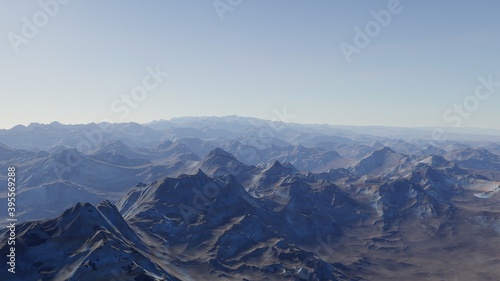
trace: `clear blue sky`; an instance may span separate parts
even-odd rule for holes
[[[22,36],[23,16],[32,22],[35,15],[43,22],[42,9],[38,1],[5,0],[0,2],[0,85],[0,129],[33,122],[49,123],[55,120],[65,123],[85,123],[106,120],[114,122],[131,121],[144,122],[181,116],[216,116],[233,114],[270,119],[276,118],[276,111],[295,115],[289,121],[303,123],[325,123],[347,125],[426,126],[443,127],[457,125],[468,127],[500,128],[500,86],[488,97],[475,104],[471,96],[479,84],[478,77],[492,75],[494,81],[500,81],[500,1],[400,1],[400,12],[392,15],[391,21],[348,63],[339,45],[344,42],[354,46],[355,26],[363,29],[373,18],[370,12],[386,9],[390,1],[279,0],[244,0],[220,18],[211,0],[183,1],[179,0],[149,1],[83,1],[73,0],[59,8],[26,44],[20,44],[16,54],[11,42],[12,33]],[[148,74],[146,66],[157,66],[170,74],[158,86],[148,92],[146,98],[124,111],[120,96],[129,94]],[[445,121],[442,114],[465,101],[475,109],[464,113],[449,112]]]

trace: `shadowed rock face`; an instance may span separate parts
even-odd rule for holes
[[[56,219],[22,224],[19,228],[19,251],[27,262],[17,269],[26,273],[17,275],[20,280],[44,278],[58,280],[111,280],[114,274],[121,274],[123,280],[189,280],[198,280],[203,277],[224,275],[231,279],[247,278],[277,280],[295,280],[301,278],[316,280],[353,280],[350,272],[341,266],[327,263],[313,253],[303,249],[300,245],[311,247],[317,243],[313,240],[319,235],[340,235],[340,226],[333,222],[335,214],[329,209],[315,209],[313,204],[329,201],[340,191],[336,187],[317,189],[300,180],[289,182],[290,200],[281,211],[276,211],[273,202],[251,197],[232,175],[214,180],[200,171],[195,175],[164,179],[148,186],[139,186],[117,203],[129,224],[109,201],[105,201],[96,207],[80,203],[69,209]],[[45,251],[56,252],[47,260],[40,255]],[[3,245],[0,252],[7,253],[8,245]],[[181,278],[187,272],[195,279]],[[197,268],[204,268],[203,274],[197,273]]]
[[[426,140],[392,139],[342,132],[344,136],[323,135],[312,127],[305,129],[299,126],[283,130],[265,143],[258,139],[259,127],[236,118],[240,124],[224,129],[216,122],[208,121],[194,127],[179,127],[173,122],[154,130],[138,124],[121,124],[115,133],[109,133],[99,145],[84,151],[75,148],[82,133],[79,126],[69,126],[73,134],[62,124],[34,125],[0,132],[0,137],[11,146],[0,145],[0,163],[4,168],[17,162],[20,189],[17,197],[21,220],[30,217],[44,219],[17,224],[16,252],[18,256],[17,273],[12,280],[496,280],[500,278],[497,262],[500,249],[500,220],[498,155],[493,152],[499,144],[480,142],[446,142],[433,144]],[[40,142],[48,151],[30,151],[12,147],[17,135],[23,148],[34,146],[27,141],[29,134],[49,136]],[[7,255],[10,250],[7,240],[8,230],[0,231],[0,255]],[[69,160],[76,160],[59,177],[53,168]],[[0,205],[6,205],[5,193],[0,192]],[[0,185],[6,186],[5,177],[0,175]],[[0,265],[0,271],[8,270],[5,263]]]
[[[124,220],[114,205],[107,200],[95,207],[87,203],[80,203],[65,211],[62,215],[55,219],[45,221],[25,223],[18,226],[17,230],[16,253],[19,260],[16,267],[16,274],[11,276],[8,280],[159,280],[177,280],[164,271],[145,253],[149,252],[148,248]],[[0,251],[7,256],[9,247],[3,246]],[[5,236],[5,230],[0,234]]]
[[[370,155],[360,161],[355,165],[351,169],[354,174],[359,177],[365,176],[370,177],[376,177],[391,176],[395,174],[400,173],[404,170],[411,165],[410,158],[406,155],[400,154],[387,147],[381,149],[374,152]]]
[[[454,160],[461,167],[466,169],[470,169],[488,171],[500,170],[500,156],[492,153],[485,149],[466,148],[466,149],[451,151],[453,152],[448,153],[447,157]]]
[[[448,253],[431,247],[443,243],[459,251],[467,250],[461,243],[470,243],[470,233],[497,232],[498,215],[481,211],[467,191],[475,186],[462,185],[474,179],[480,187],[488,181],[481,177],[474,177],[454,168],[453,164],[441,161],[424,161],[417,164],[407,178],[355,181],[346,186],[338,186],[320,175],[299,172],[291,167],[285,167],[278,162],[264,167],[245,166],[241,174],[210,177],[200,170],[192,175],[182,175],[176,178],[164,178],[150,184],[139,184],[117,202],[118,209],[107,200],[96,206],[79,203],[55,219],[21,224],[18,228],[18,250],[26,261],[17,268],[23,271],[12,280],[42,279],[65,280],[110,280],[119,276],[118,280],[192,280],[225,278],[231,280],[362,280],[375,276],[384,278],[409,274],[409,280],[417,280],[419,275],[410,275],[431,252],[437,255]],[[263,178],[273,177],[273,184],[267,189],[259,179],[257,189],[245,180],[250,177]],[[208,160],[220,157],[230,161],[237,160],[220,150],[209,155]],[[336,180],[352,176],[347,172],[336,176]],[[8,246],[3,244],[0,253],[7,254]],[[390,274],[381,269],[387,266],[393,267]],[[50,259],[43,256],[43,252],[51,252]],[[408,262],[401,263],[400,258],[405,256]],[[462,227],[466,220],[472,227]],[[453,203],[457,198],[461,199],[460,204]],[[458,186],[449,185],[454,179]],[[495,202],[488,199],[482,202]]]

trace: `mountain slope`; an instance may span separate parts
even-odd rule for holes
[[[11,275],[9,280],[143,280],[178,280],[173,278],[148,257],[143,254],[147,248],[123,219],[116,208],[110,202],[106,201],[95,207],[89,204],[80,203],[69,209],[56,219],[44,221],[19,224],[16,245],[17,252],[22,259],[18,264],[16,275]],[[7,256],[8,246],[2,243],[0,253]],[[7,231],[1,231],[0,236],[4,237]],[[6,266],[2,264],[1,269]]]

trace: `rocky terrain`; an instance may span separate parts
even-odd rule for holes
[[[497,142],[460,140],[437,143],[424,139],[404,139],[362,134],[354,130],[286,125],[268,139],[259,138],[259,132],[266,126],[264,122],[231,117],[226,119],[185,119],[147,124],[118,124],[116,131],[103,133],[99,143],[88,147],[78,146],[77,134],[83,136],[96,125],[35,125],[0,131],[0,167],[16,166],[18,171],[18,223],[16,230],[17,273],[9,276],[9,280],[499,280],[500,224],[500,159]],[[0,231],[0,254],[6,257],[11,249],[7,242],[9,229]],[[28,141],[29,130],[37,134],[44,132],[39,142]],[[6,206],[6,192],[0,194],[2,205]],[[0,269],[7,272],[7,264],[2,263]]]

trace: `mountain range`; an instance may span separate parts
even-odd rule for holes
[[[0,165],[2,170],[15,165],[18,178],[16,244],[18,262],[16,274],[9,276],[9,280],[497,280],[500,276],[498,266],[500,243],[500,154],[493,135],[437,142],[429,138],[394,138],[373,132],[381,129],[366,130],[320,125],[279,124],[269,121],[231,116],[224,118],[187,118],[141,124],[129,123],[101,125],[33,124],[0,131]],[[6,228],[0,231],[0,255],[7,256],[10,250],[7,240],[10,231]],[[1,191],[0,205],[7,206],[7,192]],[[7,210],[1,210],[2,224],[7,225]],[[6,173],[0,176],[0,183],[6,186]],[[389,135],[404,134],[392,129]],[[0,269],[7,271],[7,264],[3,263]]]

